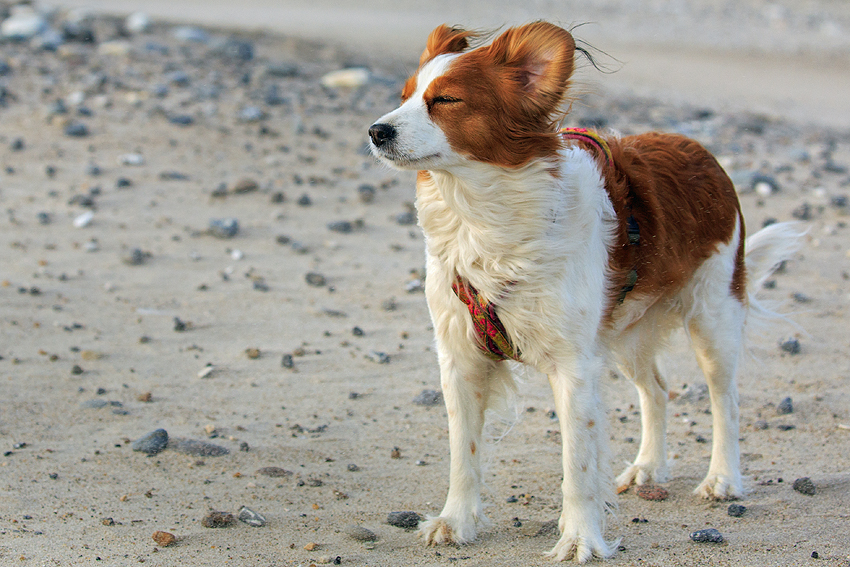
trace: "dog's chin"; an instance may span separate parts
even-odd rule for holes
[[[399,155],[392,152],[386,152],[371,146],[372,154],[383,163],[395,169],[402,170],[418,170],[429,169],[439,167],[442,161],[442,156],[437,153],[419,157],[404,155]]]

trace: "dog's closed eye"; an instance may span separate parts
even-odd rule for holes
[[[462,102],[462,99],[450,96],[444,95],[440,95],[432,98],[430,102],[431,105],[444,104],[451,104],[458,103]]]

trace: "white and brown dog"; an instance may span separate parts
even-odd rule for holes
[[[788,224],[771,225],[745,241],[743,219],[734,186],[717,161],[698,143],[677,135],[654,133],[619,138],[579,129],[558,130],[557,123],[574,66],[575,44],[569,31],[540,22],[506,30],[489,45],[470,49],[471,32],[440,25],[430,35],[417,72],[404,84],[401,107],[380,118],[369,130],[373,154],[394,168],[418,170],[417,208],[427,247],[426,295],[435,330],[443,391],[449,420],[451,468],[447,501],[440,515],[425,522],[420,530],[429,544],[470,542],[483,520],[480,450],[485,411],[515,386],[506,358],[517,360],[549,375],[563,440],[563,507],[559,523],[561,537],[549,554],[560,560],[611,556],[617,545],[603,537],[606,514],[616,500],[608,456],[600,380],[607,363],[613,363],[637,385],[641,404],[642,439],[636,460],[616,480],[617,488],[667,479],[665,406],[669,390],[655,363],[656,354],[672,330],[685,325],[710,389],[714,433],[708,474],[695,491],[704,498],[738,498],[743,492],[739,463],[736,375],[747,314],[761,310],[752,293],[773,268],[792,251],[798,235]]]

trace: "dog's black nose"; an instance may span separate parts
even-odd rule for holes
[[[373,144],[377,147],[380,147],[386,143],[392,141],[396,135],[396,130],[392,125],[381,123],[372,125],[369,129],[369,134]]]

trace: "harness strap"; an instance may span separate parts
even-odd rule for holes
[[[614,162],[610,148],[606,140],[596,132],[585,128],[568,128],[566,127],[559,130],[559,134],[565,139],[570,139],[588,143],[596,148],[604,155],[609,166],[613,166]]]
[[[472,319],[473,327],[478,338],[479,347],[491,358],[495,360],[505,360],[510,359],[521,362],[521,353],[513,345],[502,322],[499,318],[494,306],[483,298],[475,287],[459,275],[452,285],[452,289],[459,299],[466,304]]]

